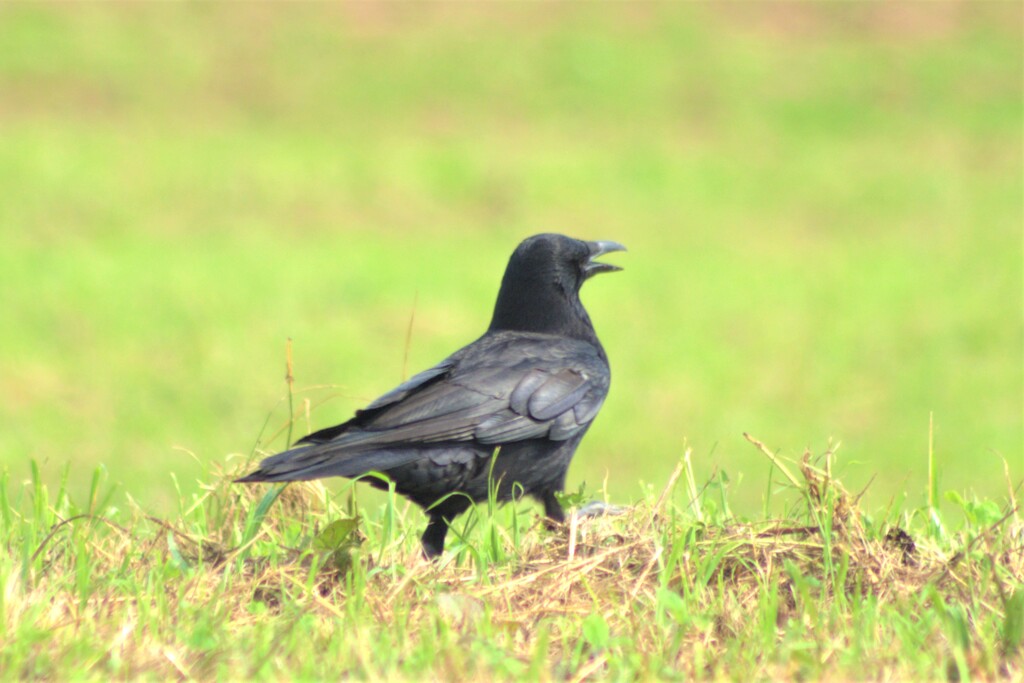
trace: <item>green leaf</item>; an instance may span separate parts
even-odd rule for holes
[[[1003,512],[998,503],[993,500],[986,500],[979,503],[975,502],[969,503],[969,507],[972,515],[977,524],[987,526],[997,523],[1003,516]]]
[[[194,650],[207,651],[215,649],[218,645],[215,629],[207,621],[199,621],[193,627],[187,641],[190,648]]]
[[[588,501],[585,490],[586,483],[582,481],[575,492],[555,492],[555,498],[564,509],[578,508]]]
[[[353,517],[336,520],[328,525],[311,543],[312,550],[330,553],[330,562],[341,572],[347,572],[352,566],[352,551],[359,543],[358,536],[354,533],[358,527],[359,517]]]
[[[1005,617],[1001,635],[1004,654],[1008,657],[1014,655],[1024,642],[1024,589],[1017,589],[1007,600],[1005,606]]]
[[[312,549],[320,551],[334,551],[340,549],[348,541],[358,525],[358,517],[336,520],[328,525],[312,542]]]
[[[285,489],[288,485],[288,483],[273,486],[265,493],[256,507],[250,513],[242,539],[242,545],[246,544],[255,537],[263,521],[273,504]]]
[[[997,523],[1003,516],[1003,511],[994,500],[987,500],[979,502],[966,500],[955,491],[948,491],[944,494],[946,499],[961,508],[971,524],[978,526],[986,526]]]
[[[962,508],[966,508],[966,503],[962,497],[959,493],[955,491],[950,490],[945,492],[944,497],[949,501]]]
[[[595,613],[588,616],[582,623],[582,634],[587,643],[593,648],[597,650],[602,650],[607,648],[610,641],[610,630],[608,624],[600,614]]]
[[[677,592],[663,587],[658,589],[656,597],[658,606],[671,616],[675,622],[682,625],[686,625],[689,621],[687,611],[686,604],[683,598]]]
[[[167,533],[167,543],[169,552],[174,565],[182,572],[187,572],[190,567],[188,562],[184,557],[177,544],[173,532],[169,531]]]

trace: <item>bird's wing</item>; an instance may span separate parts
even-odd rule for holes
[[[569,368],[524,370],[513,367],[479,368],[468,376],[450,375],[405,391],[401,399],[381,403],[379,399],[350,422],[347,429],[331,438],[328,445],[339,450],[364,450],[406,444],[412,445],[457,441],[477,441],[483,444],[497,444],[544,437],[559,441],[569,438],[589,423],[599,408],[605,392],[588,379],[584,372]]]
[[[451,357],[434,366],[415,375],[392,390],[379,397],[368,405],[364,410],[374,410],[398,402],[407,396],[413,391],[420,388],[431,380],[441,377],[451,369],[455,362]]]
[[[357,411],[357,418],[362,415],[378,412],[401,401],[412,393],[447,374],[455,363],[454,357],[450,357],[436,365],[413,376],[395,388],[374,400],[364,409]],[[313,443],[323,443],[329,441],[346,432],[353,426],[353,420],[339,425],[330,427],[311,433],[297,441],[296,444]]]
[[[599,410],[608,389],[607,367],[591,347],[581,348],[571,341],[552,347],[548,339],[535,344],[519,338],[508,344],[500,340],[473,348],[473,357],[457,354],[385,394],[344,424],[321,430],[304,438],[297,447],[263,460],[259,470],[242,481],[306,479],[335,475],[356,476],[371,470],[387,470],[422,456],[422,447],[443,443],[493,446],[531,439],[566,440],[584,430]]]
[[[526,374],[509,394],[508,408],[491,415],[474,429],[474,437],[483,444],[498,444],[543,437],[558,441],[565,440],[576,434],[594,418],[604,400],[605,391],[599,384],[590,380],[585,373],[572,369],[563,368],[555,371],[535,369]]]

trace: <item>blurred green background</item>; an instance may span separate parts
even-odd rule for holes
[[[311,399],[313,428],[334,424],[408,375],[435,362],[484,331],[506,258],[520,239],[543,230],[624,242],[624,272],[590,282],[583,295],[614,366],[611,397],[572,465],[570,488],[584,480],[622,502],[638,496],[638,481],[660,488],[688,444],[700,478],[724,469],[737,504],[757,511],[767,488],[768,464],[741,436],[746,430],[792,458],[842,439],[839,464],[851,489],[872,482],[866,500],[880,506],[904,492],[921,504],[926,490],[929,413],[933,413],[941,488],[1005,497],[1004,457],[1016,483],[1024,476],[1022,384],[1022,4],[1021,3],[677,4],[4,4],[0,9],[0,461],[18,481],[35,458],[51,482],[68,462],[79,491],[100,462],[149,510],[169,510],[176,498],[170,473],[190,492],[209,465],[249,451],[260,437],[268,451],[283,445],[284,406],[285,339],[293,338],[298,401]]]

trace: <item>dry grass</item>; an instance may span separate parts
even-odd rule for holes
[[[4,518],[9,556],[2,564],[3,672],[14,677],[261,677],[300,676],[541,678],[577,680],[605,677],[835,677],[852,678],[1020,677],[1024,602],[1024,527],[1015,509],[955,534],[933,525],[935,519],[916,513],[888,515],[889,521],[873,521],[830,473],[832,453],[815,460],[806,455],[796,475],[776,462],[795,490],[796,501],[786,518],[740,521],[716,509],[707,487],[697,492],[686,458],[659,495],[650,495],[623,514],[572,520],[561,532],[549,533],[527,512],[472,513],[438,564],[421,560],[415,534],[421,518],[391,501],[376,516],[363,510],[350,532],[324,522],[349,518],[319,483],[292,485],[283,491],[257,533],[245,539],[259,504],[257,488],[232,486],[227,472],[175,520],[158,520],[139,510],[74,513],[65,495],[41,510],[42,488],[11,504]],[[44,529],[26,513],[30,497],[34,512],[44,512],[56,523]],[[519,517],[533,526],[518,531]]]

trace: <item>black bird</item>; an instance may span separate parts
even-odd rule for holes
[[[605,400],[611,379],[607,357],[579,297],[580,286],[593,275],[621,268],[594,260],[607,252],[626,250],[613,241],[586,242],[555,234],[541,234],[526,239],[514,251],[504,274],[490,326],[480,338],[357,411],[350,421],[306,435],[291,449],[263,460],[258,469],[238,482],[282,482],[335,476],[358,477],[372,471],[384,473],[395,485],[396,491],[426,509],[430,519],[421,541],[427,558],[441,554],[450,521],[475,501],[486,500],[491,475],[500,502],[525,493],[541,501],[548,519],[562,523],[565,515],[554,494],[563,490],[570,459]],[[384,488],[384,482],[371,476],[370,484]]]

